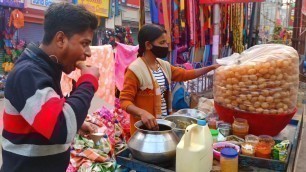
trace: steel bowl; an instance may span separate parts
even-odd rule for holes
[[[197,119],[189,116],[181,115],[171,115],[164,118],[164,119],[172,122],[176,124],[176,126],[173,130],[179,138],[180,139],[181,139],[185,132],[186,127],[192,124],[196,124],[197,123]]]
[[[200,120],[207,118],[208,116],[209,115],[199,110],[195,109],[182,109],[173,114],[176,115],[183,115],[192,117],[198,119],[202,119]]]
[[[176,135],[172,129],[176,126],[174,123],[167,120],[157,119],[157,123],[164,128],[169,128],[163,131],[155,131],[147,130],[142,127],[143,123],[139,121],[134,124],[137,130],[134,134],[130,139],[128,143],[128,147],[132,154],[133,158],[146,162],[154,164],[157,164],[169,162],[175,160],[176,151],[176,147],[179,141],[178,137]]]

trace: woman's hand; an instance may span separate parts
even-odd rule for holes
[[[141,118],[141,120],[146,127],[150,130],[154,130],[155,131],[159,130],[159,127],[156,120],[154,116],[148,112],[144,110],[142,110],[139,114]]]
[[[214,69],[212,70],[214,70],[220,67],[222,65],[218,64],[213,64],[215,65],[211,65]]]

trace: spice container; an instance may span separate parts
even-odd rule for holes
[[[222,123],[218,125],[218,129],[219,133],[220,133],[225,137],[229,136],[231,133],[231,125],[227,123]]]
[[[218,141],[218,139],[217,141],[218,137],[218,133],[219,134],[218,130],[210,129],[211,134],[213,139],[213,143],[219,142]]]
[[[221,167],[221,172],[238,172],[238,153],[235,149],[231,148],[225,148],[221,150],[221,161],[220,159]]]
[[[258,138],[260,143],[264,143],[269,144],[272,148],[275,144],[275,142],[273,138],[273,137],[266,135],[260,135]]]
[[[211,115],[213,116],[208,116],[207,119],[208,123],[208,127],[211,129],[217,129],[217,124],[218,116],[217,116]]]
[[[242,154],[244,155],[251,156],[255,156],[255,144],[251,143],[242,143],[241,146]]]
[[[237,118],[234,121],[233,125],[232,123],[233,133],[233,134],[239,137],[244,139],[246,135],[248,135],[249,130],[249,126],[247,120],[241,118]]]
[[[250,135],[246,135],[245,138],[245,142],[247,143],[251,143],[255,145],[259,142],[259,138],[257,136],[249,134]]]
[[[255,150],[255,156],[257,157],[269,159],[271,158],[271,154],[272,148],[270,144],[271,143],[264,142],[260,142],[256,145]]]

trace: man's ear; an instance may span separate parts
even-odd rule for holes
[[[56,44],[59,48],[63,48],[67,45],[68,41],[68,39],[66,35],[65,36],[64,32],[60,31],[56,33],[54,39]]]

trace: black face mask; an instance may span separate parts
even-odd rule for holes
[[[152,45],[153,46],[151,50],[151,51],[156,57],[161,58],[165,58],[168,54],[168,47],[163,47]]]

